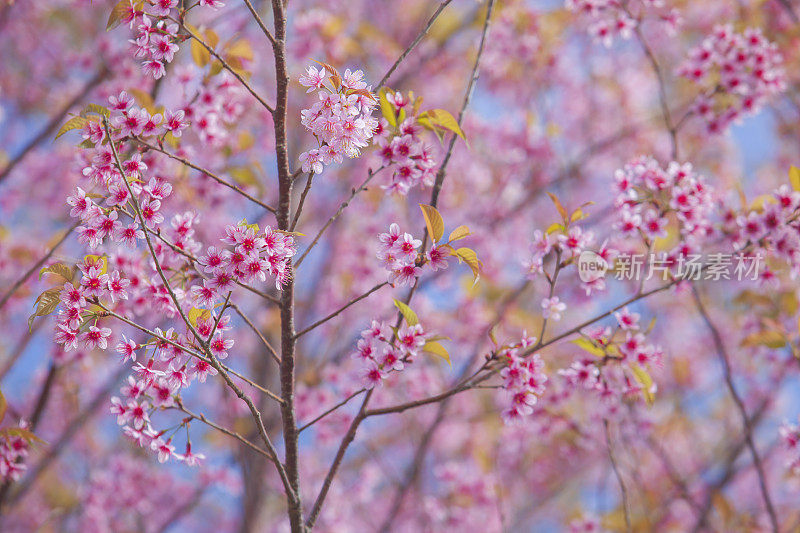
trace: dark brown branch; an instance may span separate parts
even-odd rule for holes
[[[294,303],[295,273],[290,259],[289,266],[291,273],[281,292],[280,327],[281,331],[280,382],[282,403],[281,410],[285,456],[285,469],[288,483],[291,490],[287,492],[287,510],[292,533],[303,533],[304,529],[299,466],[299,448],[294,405],[295,381],[295,358]],[[275,42],[273,46],[276,86],[276,106],[272,114],[275,133],[275,149],[279,191],[279,202],[276,216],[279,229],[286,231],[290,229],[291,204],[293,181],[289,163],[287,133],[288,92],[289,80],[286,58],[286,6],[283,0],[272,0]]]

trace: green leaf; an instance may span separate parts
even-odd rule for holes
[[[211,61],[211,55],[208,49],[196,39],[192,39],[190,47],[192,59],[197,66],[203,68]],[[197,28],[187,25],[187,29],[194,35],[202,39],[202,35]]]
[[[2,422],[5,417],[7,410],[7,402],[4,395],[3,394],[1,389],[0,392],[0,422]]]
[[[242,60],[251,61],[254,59],[254,53],[251,45],[247,39],[239,39],[227,47],[226,51],[227,57],[237,58]]]
[[[155,112],[155,103],[153,98],[150,93],[137,88],[130,88],[126,91],[133,96],[137,104],[142,107],[146,109],[152,113]]]
[[[428,232],[434,243],[438,242],[442,237],[444,232],[444,223],[440,214],[436,208],[432,206],[424,204],[419,204],[424,216]]]
[[[101,274],[106,274],[108,270],[108,259],[104,254],[103,256],[90,254],[84,257],[84,263],[90,262],[94,263],[100,260],[102,265],[101,270]]]
[[[587,216],[582,209],[583,208],[577,208],[570,216],[570,222],[575,222],[587,217]]]
[[[1,431],[0,430],[0,434],[8,436],[15,436],[22,437],[29,445],[35,442],[39,443],[46,444],[46,442],[37,436],[31,431],[27,429],[23,428],[15,427],[7,428]]]
[[[795,191],[800,191],[800,168],[796,167],[797,166],[791,165],[789,172],[789,176],[792,187]]]
[[[386,96],[388,89],[384,88],[379,92],[379,98],[380,108],[383,116],[387,121],[393,128],[397,126],[397,119],[393,105],[389,102]]]
[[[249,224],[248,223],[246,218],[243,218],[238,224],[238,226],[243,227],[250,229],[251,229],[256,233],[260,232],[260,228],[257,223]]]
[[[60,303],[60,297],[61,287],[55,287],[46,290],[38,296],[34,304],[35,310],[28,320],[29,330],[32,328],[32,324],[36,316],[44,316],[48,315],[56,310]]]
[[[260,183],[253,168],[249,167],[233,167],[228,169],[228,173],[237,184],[244,186],[253,186],[260,187]]]
[[[131,3],[129,0],[120,0],[112,9],[107,22],[106,30],[108,31],[120,25],[123,19],[130,9]],[[141,2],[136,2],[134,5],[134,9],[141,9]]]
[[[775,349],[785,346],[787,341],[783,333],[776,330],[764,330],[764,331],[753,333],[747,336],[742,340],[741,345],[744,347],[750,347],[760,345]]]
[[[55,137],[56,140],[69,131],[77,129],[82,129],[89,121],[85,117],[75,116],[70,119],[60,128]]]
[[[419,324],[419,320],[417,314],[406,304],[394,298],[394,303],[409,326],[413,326]]]
[[[474,277],[474,281],[477,283],[482,268],[482,264],[478,257],[476,252],[469,248],[463,247],[455,250],[454,255],[461,261],[462,261],[468,265],[472,271]]]
[[[451,131],[466,141],[465,136],[458,123],[451,113],[443,109],[432,109],[424,112],[420,116],[425,122],[436,128],[440,128]]]
[[[207,320],[211,318],[211,313],[209,310],[196,308],[192,307],[187,315],[187,318],[191,324],[196,328],[198,319],[202,318],[203,320]]]
[[[81,112],[81,116],[85,117],[92,114],[105,117],[110,117],[110,112],[108,108],[101,106],[97,104],[89,103]]]
[[[564,207],[560,201],[553,193],[547,192],[548,195],[555,206],[558,212],[564,221],[567,221],[568,217],[567,211]]]
[[[57,263],[44,267],[40,270],[39,277],[40,280],[44,274],[49,273],[54,274],[63,278],[65,282],[71,281],[73,276],[73,270],[65,265],[61,263]]]
[[[655,398],[653,391],[653,380],[647,371],[636,363],[631,363],[630,367],[636,379],[640,384],[642,388],[642,393],[645,400],[648,405],[653,405]]]
[[[453,242],[465,238],[471,234],[469,228],[465,225],[461,225],[451,232],[448,238],[448,242]]]
[[[584,338],[578,338],[570,342],[578,346],[587,352],[598,357],[605,357],[605,352],[603,349],[596,345],[588,339]]]
[[[488,335],[493,344],[493,345],[497,346],[498,344],[496,336],[496,333],[499,326],[500,325],[496,324],[489,330]]]
[[[445,360],[451,365],[451,362],[448,351],[439,343],[435,341],[429,341],[425,343],[422,349],[423,352],[427,352],[440,357]]]
[[[562,231],[562,233],[565,229],[563,225],[564,224],[557,223],[553,223],[547,228],[546,232],[547,236],[557,231]]]

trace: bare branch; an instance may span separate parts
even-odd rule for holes
[[[626,531],[628,532],[632,531],[630,514],[627,488],[620,471],[614,452],[610,435],[608,420],[603,420],[605,436],[605,440],[610,461],[616,478],[620,488],[623,512],[626,526]]]
[[[318,517],[333,480],[343,459],[347,449],[354,439],[357,430],[360,424],[366,417],[366,406],[374,391],[370,389],[365,396],[358,414],[353,420],[344,438],[340,444],[333,462],[324,480],[319,493],[305,524],[309,529],[313,527]]]
[[[367,177],[357,189],[352,189],[350,195],[340,206],[335,214],[331,216],[319,231],[311,243],[294,264],[295,269],[299,268],[300,265],[308,254],[314,247],[331,224],[339,217],[356,195],[367,189],[367,186],[374,176],[386,167],[381,167],[375,171],[369,170]]]
[[[725,382],[742,421],[747,446],[751,454],[759,482],[761,492],[770,521],[773,532],[777,533],[780,530],[777,515],[772,502],[761,458],[755,445],[753,437],[753,428],[744,403],[733,382],[730,358],[719,331],[713,323],[701,299],[696,287],[692,284],[692,294],[698,311],[710,332],[720,361],[722,365]]]
[[[280,358],[274,348],[263,335],[261,332],[236,304],[231,304],[231,306],[237,313],[256,334],[259,338],[262,343],[268,350],[273,359],[276,363],[280,364]]]
[[[428,20],[425,26],[417,36],[401,54],[379,82],[375,90],[375,93],[382,88],[394,72],[410,53],[421,41],[428,32],[447,5],[451,3],[452,0],[443,0]]]
[[[210,46],[200,37],[189,29],[182,21],[169,17],[167,17],[180,25],[185,32],[207,50],[212,56],[219,61],[223,68],[227,70],[244,86],[247,91],[251,93],[261,105],[271,113],[275,113],[275,108],[266,102],[247,82],[237,71],[233,68]]]
[[[236,185],[229,182],[220,177],[208,170],[192,163],[186,159],[175,155],[155,145],[149,143],[137,137],[133,137],[134,140],[145,147],[163,154],[172,159],[181,163],[186,166],[202,173],[220,184],[233,190],[248,200],[256,204],[274,214],[276,213],[276,209],[261,201],[246,192]]]
[[[251,0],[244,0],[245,3],[248,9],[251,13],[262,31],[273,46],[278,44],[275,38],[272,34],[268,29],[250,1]]]
[[[43,265],[67,239],[80,224],[80,220],[72,225],[56,243],[33,265],[13,284],[0,300],[0,308],[1,310],[14,293],[24,284],[27,279],[43,266]]]
[[[88,81],[82,90],[56,113],[38,135],[31,140],[14,159],[11,160],[0,173],[0,184],[11,172],[27,155],[32,150],[51,135],[61,123],[70,110],[85,99],[87,95],[109,75],[109,71],[104,65],[99,72],[94,77]]]
[[[193,418],[237,440],[253,450],[264,456],[273,463],[275,459],[270,453],[256,445],[238,433],[222,426],[206,418],[202,413],[198,414],[191,411],[184,406],[182,401],[178,400],[177,405],[179,410],[189,415]]]
[[[353,305],[366,298],[375,292],[388,285],[388,282],[383,282],[376,285],[361,295],[353,299],[332,313],[307,327],[295,334],[295,338],[298,338],[337,316]]]

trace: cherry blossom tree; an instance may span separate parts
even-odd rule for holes
[[[800,435],[796,387],[799,381],[800,167],[796,121],[800,116],[800,20],[790,1],[530,0],[230,0],[4,1],[0,9],[0,529],[86,531],[794,531],[799,525]]]

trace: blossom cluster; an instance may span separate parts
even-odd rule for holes
[[[631,38],[635,30],[646,16],[660,21],[665,27],[667,32],[674,35],[682,21],[679,11],[674,8],[667,8],[663,0],[640,0],[632,2],[620,2],[616,0],[566,0],[565,4],[568,10],[585,16],[589,21],[589,33],[597,41],[608,47],[612,45],[616,37],[627,40]],[[633,14],[634,5],[639,11],[638,17]]]
[[[703,177],[695,173],[691,164],[672,162],[664,170],[653,157],[640,157],[633,160],[615,173],[615,187],[617,194],[614,205],[618,209],[615,227],[625,237],[640,237],[650,244],[656,239],[666,237],[671,222],[675,221],[681,238],[679,246],[670,254],[676,257],[684,256],[695,251],[702,240],[711,236],[714,231],[711,220],[715,205],[712,189],[707,186]]]
[[[104,327],[98,327],[96,318],[97,312],[89,308],[92,299],[107,297],[112,301],[128,299],[127,289],[131,281],[121,276],[119,271],[112,271],[111,275],[107,273],[107,257],[87,256],[78,266],[81,276],[79,284],[75,285],[68,280],[59,293],[60,305],[56,326],[55,341],[62,345],[64,351],[68,352],[77,348],[79,341],[87,351],[95,348],[106,349],[108,345],[108,339],[111,335],[111,329]]]
[[[430,186],[434,185],[436,164],[430,147],[426,145],[421,136],[423,129],[414,115],[415,103],[412,95],[408,96],[398,92],[387,91],[383,97],[392,108],[392,118],[397,126],[393,128],[385,116],[379,120],[375,133],[375,141],[380,148],[379,155],[382,166],[393,170],[391,182],[383,187],[387,191],[405,195],[413,188],[419,185]]]
[[[779,429],[779,434],[789,456],[786,462],[786,467],[792,475],[800,475],[800,425],[784,421]]]
[[[198,491],[207,490],[210,484],[216,481],[222,481],[225,474],[207,469],[196,479],[192,481],[169,475],[165,470],[141,457],[119,453],[113,455],[107,460],[95,460],[94,468],[89,473],[87,482],[82,491],[81,504],[75,512],[76,527],[88,531],[111,531],[125,529],[141,529],[142,517],[157,524],[168,520],[170,514],[190,503]]]
[[[432,246],[423,258],[419,250],[422,241],[413,237],[410,233],[401,232],[398,224],[392,223],[387,232],[379,234],[379,246],[376,255],[390,275],[390,280],[392,284],[403,286],[412,284],[422,271],[422,266],[429,265],[434,271],[447,268],[447,258],[451,255],[445,246]]]
[[[342,162],[344,157],[355,158],[359,156],[363,148],[368,146],[378,122],[372,115],[376,102],[363,78],[364,74],[361,70],[351,72],[348,68],[342,77],[332,66],[327,65],[319,70],[310,65],[306,73],[300,77],[300,83],[308,88],[308,92],[318,91],[319,100],[310,107],[301,111],[301,122],[317,139],[319,147],[303,152],[300,156],[303,172],[322,173],[325,165]],[[330,82],[330,87],[326,86],[326,82]]]
[[[800,191],[784,184],[770,194],[762,197],[763,205],[755,205],[738,211],[729,207],[724,213],[721,230],[734,249],[758,257],[762,256],[778,259],[788,265],[792,279],[796,279],[800,274],[800,206]],[[768,264],[766,269],[759,274],[759,279],[767,281],[773,278],[774,273]]]
[[[201,269],[211,277],[203,280],[203,285],[193,285],[190,290],[197,303],[203,307],[212,307],[220,297],[222,292],[231,290],[235,282],[249,283],[257,281],[266,282],[268,275],[275,279],[276,288],[280,290],[291,274],[291,269],[288,264],[296,252],[293,236],[283,233],[266,226],[262,232],[257,225],[249,225],[243,222],[237,225],[229,225],[225,227],[226,235],[222,240],[224,244],[232,246],[234,250],[220,249],[209,247],[204,255],[198,259]]]
[[[599,326],[587,330],[577,344],[594,357],[577,359],[567,368],[558,371],[568,389],[573,390],[583,389],[596,392],[607,402],[612,410],[617,407],[618,402],[612,402],[613,398],[643,396],[650,397],[655,391],[655,384],[651,382],[646,369],[654,366],[659,368],[663,363],[663,351],[658,345],[647,342],[646,331],[640,326],[640,315],[626,307],[614,314],[616,321],[615,327]]]
[[[121,22],[126,23],[135,33],[134,38],[129,41],[132,47],[134,57],[142,60],[142,66],[145,73],[159,79],[166,74],[166,65],[172,62],[179,49],[178,43],[185,39],[179,34],[179,25],[176,20],[180,0],[148,0],[144,3],[131,1],[119,18]],[[218,8],[225,5],[218,0],[200,0],[198,5]]]
[[[510,424],[519,423],[524,417],[533,413],[533,407],[536,403],[540,395],[544,393],[547,377],[544,371],[544,363],[537,352],[524,358],[521,352],[535,344],[536,338],[524,336],[521,341],[511,346],[504,346],[496,355],[506,366],[501,370],[500,375],[503,381],[503,387],[511,396],[510,404],[502,413],[502,417],[505,423]]]
[[[562,225],[554,232],[535,230],[532,242],[529,247],[529,254],[523,262],[528,278],[533,279],[543,274],[545,261],[548,256],[555,254],[563,261],[579,257],[583,251],[591,251],[610,264],[619,253],[617,249],[609,245],[608,241],[604,241],[599,249],[593,250],[596,239],[593,231],[587,231],[571,221],[566,227]],[[564,303],[560,301],[558,296],[543,299],[541,306],[546,319],[552,314],[552,320],[560,320],[560,315],[566,308]],[[605,290],[605,281],[603,277],[583,281],[582,286],[588,296],[593,292]]]
[[[178,112],[181,119],[191,119],[192,125],[192,131],[196,133],[205,146],[221,147],[225,145],[226,141],[232,141],[236,136],[232,126],[237,124],[247,109],[245,100],[246,94],[243,88],[226,70],[218,75],[204,81],[204,86],[199,90],[195,99]],[[180,137],[172,130],[173,135]]]
[[[0,480],[4,481],[18,481],[27,468],[24,462],[29,453],[30,447],[30,442],[23,434],[15,434],[14,428],[6,428],[2,433],[0,440]],[[27,430],[28,426],[27,421],[19,421],[18,429]]]
[[[132,361],[134,374],[129,375],[118,396],[112,397],[110,410],[117,418],[117,423],[123,427],[123,432],[140,446],[152,450],[162,463],[172,458],[194,467],[204,456],[192,452],[191,443],[187,437],[184,453],[176,453],[176,448],[172,443],[174,432],[167,436],[167,430],[159,431],[153,428],[150,416],[157,410],[173,408],[180,393],[194,381],[205,382],[208,376],[216,375],[217,371],[210,359],[197,353],[195,340],[190,333],[177,334],[172,328],[166,331],[156,328],[154,339],[146,343],[140,344],[124,337],[115,348],[125,362]],[[215,316],[212,311],[197,315],[195,330],[207,343],[209,351],[218,361],[226,358],[235,341],[224,334],[230,329],[229,316]],[[184,420],[181,427],[189,422]]]
[[[426,335],[421,324],[407,325],[402,327],[395,333],[389,325],[383,322],[373,320],[369,328],[362,331],[361,338],[358,342],[356,351],[352,354],[353,358],[363,362],[363,366],[360,373],[362,383],[367,389],[382,385],[383,381],[391,371],[402,371],[406,364],[411,364],[426,344]]]
[[[701,44],[690,50],[687,60],[678,68],[678,73],[701,86],[702,92],[694,102],[693,111],[705,120],[709,132],[722,132],[739,118],[757,113],[768,99],[783,92],[786,87],[787,80],[783,65],[783,59],[776,45],[765,38],[760,29],[747,29],[742,34],[735,33],[730,25],[719,25],[714,28],[713,33],[704,39]]]

